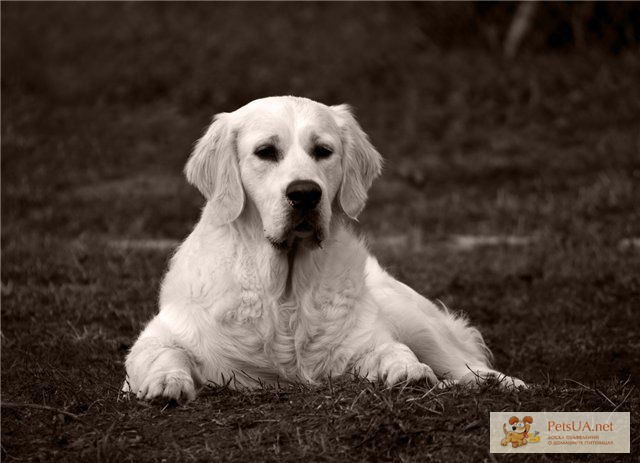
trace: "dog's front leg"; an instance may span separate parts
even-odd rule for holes
[[[167,329],[163,327],[159,320],[155,318],[143,332],[132,348],[126,360],[127,379],[122,389],[135,394],[138,398],[147,400],[160,399],[183,401],[195,399],[196,389],[203,381],[193,354],[175,342]]]
[[[420,362],[408,346],[398,342],[390,340],[376,346],[361,357],[360,361],[356,365],[355,370],[370,380],[382,380],[388,385],[394,385],[403,382],[413,382],[422,380],[426,380],[429,384],[435,385],[438,381],[436,376],[432,369],[427,365]]]

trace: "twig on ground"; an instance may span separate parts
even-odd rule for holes
[[[570,379],[568,378],[563,379],[566,381],[572,382],[578,385],[587,390],[594,392],[599,395],[607,401],[614,407],[614,411],[616,410],[625,402],[633,388],[629,392],[625,397],[621,403],[617,405],[607,396],[603,392],[596,388],[592,388],[585,385],[575,380]]]
[[[4,402],[0,404],[1,408],[15,409],[26,408],[42,410],[48,411],[64,415],[69,417],[97,431],[97,428],[96,428],[85,421],[77,415],[58,408],[48,406],[39,404],[23,403],[16,403]]]
[[[626,395],[620,403],[614,408],[613,412],[617,411],[618,408],[626,402],[631,393],[635,388],[633,385]]]

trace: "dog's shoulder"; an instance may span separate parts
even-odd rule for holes
[[[355,233],[351,227],[347,225],[342,225],[335,230],[327,249],[328,253],[325,263],[324,272],[324,277],[333,276],[338,276],[346,274],[364,276],[365,269],[367,261],[371,256],[367,245],[365,239],[361,236]]]
[[[235,248],[230,240],[228,231],[221,227],[206,227],[200,222],[176,250],[170,261],[169,267],[163,281],[160,298],[161,306],[177,302],[183,304],[187,301],[191,301],[203,303],[205,299],[214,300],[220,297],[219,293],[232,287],[230,273],[235,261]]]

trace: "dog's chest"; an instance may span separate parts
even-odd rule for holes
[[[230,307],[219,321],[228,340],[225,344],[228,348],[227,357],[239,369],[248,370],[261,377],[276,376],[284,379],[313,381],[329,374],[338,374],[343,372],[352,355],[347,339],[353,330],[355,322],[355,306],[359,299],[360,285],[347,275],[338,281],[321,282],[304,291],[298,291],[287,299],[276,299],[254,280],[248,277],[239,288],[235,306]]]
[[[301,379],[313,381],[329,374],[343,373],[352,357],[357,354],[354,339],[362,331],[358,318],[362,313],[362,297],[365,285],[365,263],[368,253],[361,243],[346,232],[342,233],[322,251],[297,255],[290,274],[287,260],[274,253],[272,247],[249,251],[241,247],[237,249],[228,281],[234,283],[226,286],[225,303],[216,309],[216,317],[220,340],[218,344],[230,368],[248,372],[262,378],[274,377],[295,380]]]

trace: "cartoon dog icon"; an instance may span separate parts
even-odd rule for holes
[[[512,429],[508,433],[506,423],[503,426],[503,430],[506,437],[501,441],[501,445],[506,447],[510,442],[513,448],[526,445],[531,423],[533,423],[533,418],[530,416],[525,416],[521,421],[517,416],[512,416],[509,420],[509,424]]]

